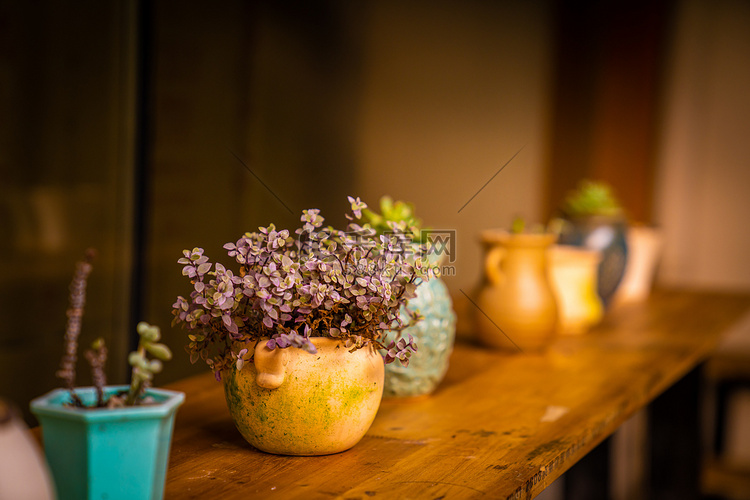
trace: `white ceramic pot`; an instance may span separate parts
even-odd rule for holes
[[[0,401],[0,499],[27,500],[50,500],[55,498],[51,477],[42,453],[26,426],[9,404]]]

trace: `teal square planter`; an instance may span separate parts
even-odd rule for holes
[[[175,414],[184,399],[184,393],[151,388],[145,394],[154,398],[158,404],[114,409],[98,409],[90,410],[63,406],[71,400],[67,390],[58,389],[33,400],[30,405],[32,413],[40,420],[46,456],[54,479],[59,500],[78,499],[105,500],[162,499],[163,494]],[[95,389],[91,387],[75,389],[84,404],[92,404],[96,398]],[[127,390],[129,386],[107,386],[104,391],[109,394]]]

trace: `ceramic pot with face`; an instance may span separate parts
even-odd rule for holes
[[[257,449],[274,454],[307,456],[332,454],[347,450],[359,442],[373,422],[382,398],[384,379],[384,360],[374,347],[370,346],[352,352],[340,341],[329,338],[315,337],[310,339],[317,349],[316,355],[294,347],[269,349],[263,339],[255,347],[253,362],[245,364],[240,371],[233,366],[222,373],[226,399],[233,421],[244,438]]]

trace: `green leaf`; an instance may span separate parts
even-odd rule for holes
[[[156,359],[150,361],[148,365],[148,370],[150,374],[157,373],[161,372],[163,366],[160,360]]]
[[[142,356],[136,352],[131,352],[128,357],[128,363],[132,366],[139,366],[142,361]]]
[[[170,349],[165,345],[160,343],[149,343],[145,345],[146,351],[156,358],[163,361],[169,361],[172,357],[172,353]]]
[[[149,341],[158,341],[160,338],[160,331],[159,327],[151,325],[148,323],[143,321],[138,323],[137,327],[137,331],[142,338]]]

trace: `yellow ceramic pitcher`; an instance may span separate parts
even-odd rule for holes
[[[476,331],[479,341],[487,346],[515,352],[538,352],[544,350],[555,335],[557,318],[557,304],[547,275],[547,249],[556,241],[556,235],[547,233],[541,234],[524,233],[514,234],[498,230],[489,230],[482,233],[481,239],[485,249],[485,280],[477,298]]]
[[[602,256],[600,251],[565,245],[552,245],[548,251],[550,281],[558,303],[558,329],[561,334],[579,334],[584,333],[601,320],[604,312],[602,302],[597,292],[597,272]]]

